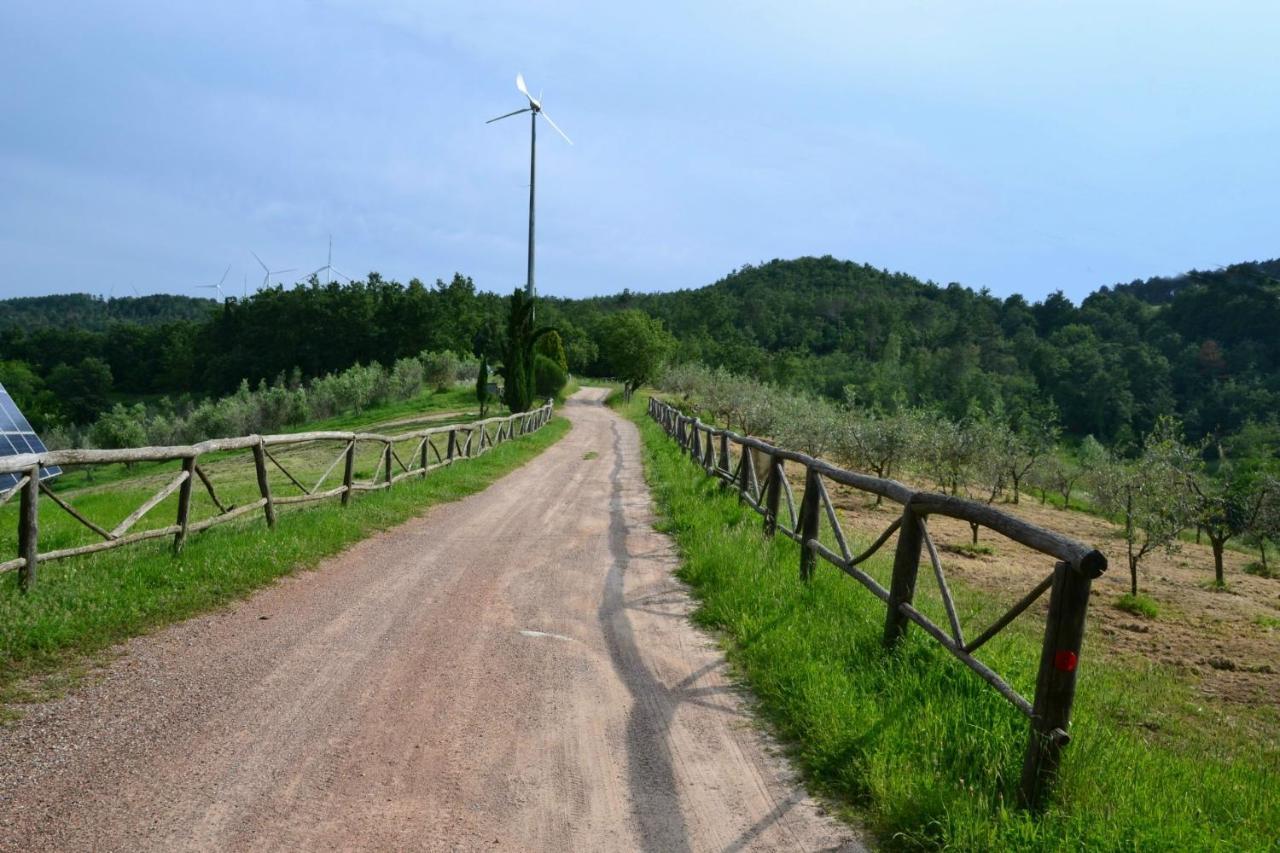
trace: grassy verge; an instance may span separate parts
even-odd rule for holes
[[[853,810],[887,847],[905,849],[1017,850],[1268,849],[1280,842],[1280,801],[1273,786],[1280,768],[1275,716],[1263,710],[1251,717],[1207,705],[1187,684],[1153,666],[1105,664],[1086,642],[1073,732],[1056,801],[1036,818],[1013,807],[1028,725],[1006,702],[917,629],[893,656],[882,651],[883,604],[836,570],[822,563],[809,586],[797,581],[798,549],[786,539],[764,540],[758,516],[704,476],[646,416],[643,396],[623,409],[639,424],[644,441],[647,474],[667,530],[683,553],[681,574],[699,600],[698,622],[722,634],[730,658],[759,701],[757,706],[790,750],[812,789]],[[1032,693],[1042,621],[1025,617],[985,646],[981,657],[1027,695]],[[953,583],[961,615],[971,627],[988,622],[1000,605]],[[937,600],[922,574],[917,604],[943,621]],[[869,572],[887,582],[891,557],[870,560]]]
[[[172,557],[166,540],[147,542],[114,551],[40,566],[39,582],[33,592],[23,596],[17,589],[15,572],[0,576],[0,703],[23,700],[19,682],[30,675],[50,675],[55,683],[89,657],[124,639],[237,599],[287,573],[312,566],[356,541],[415,516],[433,504],[456,500],[482,490],[496,479],[537,455],[569,431],[569,422],[558,416],[536,434],[490,449],[484,455],[431,473],[426,479],[407,479],[389,490],[356,496],[345,510],[335,501],[282,513],[275,531],[267,529],[259,514],[191,537],[181,557]]]

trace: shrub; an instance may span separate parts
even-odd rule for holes
[[[424,351],[418,356],[424,367],[424,378],[427,383],[438,390],[447,390],[452,387],[458,376],[461,361],[455,353],[448,351]]]
[[[143,446],[147,444],[147,436],[145,427],[146,411],[142,403],[129,407],[117,403],[93,424],[90,434],[92,440],[97,446],[108,449],[116,449]]]
[[[546,355],[539,354],[535,356],[534,369],[534,385],[537,396],[543,399],[556,396],[564,387],[567,382],[567,371]]]

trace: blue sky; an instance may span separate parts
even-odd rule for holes
[[[229,263],[235,290],[263,279],[250,249],[275,267],[319,268],[332,232],[335,266],[350,274],[433,280],[461,270],[485,289],[505,292],[524,281],[528,128],[521,118],[486,126],[485,119],[522,106],[512,78],[520,70],[576,144],[570,148],[544,126],[539,136],[539,291],[568,296],[702,286],[747,262],[826,253],[933,279],[1039,298],[1058,288],[1077,300],[1099,285],[1280,254],[1276,189],[1280,184],[1280,8],[1271,3],[1099,2],[576,3],[226,2],[217,3],[5,3],[0,19],[0,294],[179,292],[216,280]]]

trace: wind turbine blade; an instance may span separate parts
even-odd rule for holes
[[[530,107],[526,107],[486,121],[485,123],[492,123],[502,119],[526,112],[528,112],[532,109]]]
[[[517,73],[516,78],[516,88],[527,97],[531,99],[531,97],[527,89],[522,73]]]
[[[318,275],[319,272],[329,269],[328,265],[315,269],[308,275]]]
[[[270,272],[267,266],[256,253],[250,250],[253,256],[264,270]]]
[[[350,277],[336,269],[330,268],[331,272],[341,278],[349,282],[353,279]]]
[[[284,269],[273,271],[272,270],[272,274],[281,274],[296,271],[296,268],[287,268],[289,269]]]
[[[570,145],[574,145],[572,141],[555,123],[546,113],[545,111],[540,111],[540,115],[566,140]]]
[[[224,283],[227,276],[231,267],[230,263],[219,281],[219,286]]]

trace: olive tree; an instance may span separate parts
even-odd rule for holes
[[[1119,518],[1123,524],[1132,594],[1137,595],[1139,590],[1138,571],[1142,559],[1157,549],[1173,552],[1178,548],[1178,536],[1193,517],[1186,480],[1196,461],[1194,452],[1182,443],[1180,427],[1172,419],[1162,418],[1145,440],[1142,455],[1133,461],[1110,457],[1093,471],[1090,480],[1094,495],[1105,511]]]
[[[1215,583],[1220,587],[1225,585],[1224,564],[1223,558],[1226,542],[1253,529],[1267,499],[1271,486],[1270,481],[1246,466],[1224,462],[1213,476],[1187,476],[1193,520],[1209,538],[1214,561]]]

